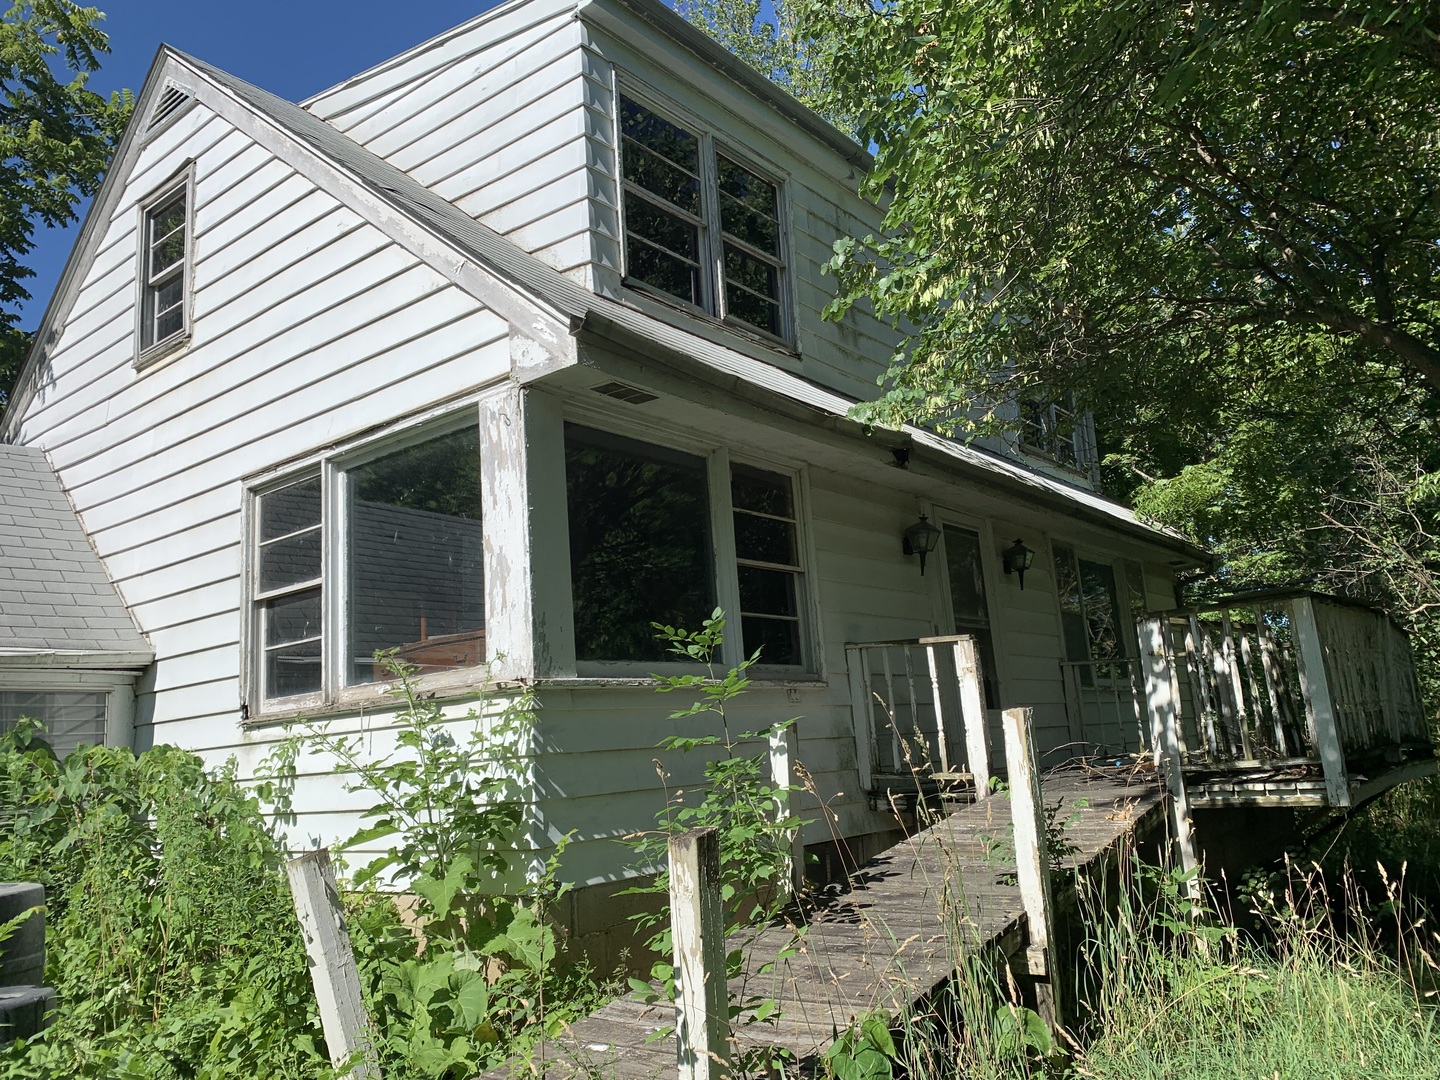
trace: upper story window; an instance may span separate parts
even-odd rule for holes
[[[623,95],[620,101],[620,133],[624,199],[626,277],[629,283],[652,289],[725,320],[783,339],[788,337],[784,299],[786,265],[779,185],[704,134],[696,132]]]
[[[656,637],[652,622],[696,630],[717,604],[727,610],[727,663],[760,651],[759,666],[804,671],[811,667],[806,606],[806,578],[795,475],[780,470],[717,460],[569,423],[564,430],[576,657],[581,664],[652,664],[675,659]]]
[[[392,651],[424,673],[479,666],[486,660],[484,583],[478,428],[472,425],[356,459],[332,461],[255,494],[251,606],[252,682],[263,707],[289,707],[337,700],[348,687],[358,687],[386,677],[373,658],[377,651]]]
[[[184,340],[189,331],[188,298],[193,226],[192,197],[189,172],[142,205],[139,279],[138,352],[140,359]]]
[[[1083,419],[1075,410],[1073,400],[1030,399],[1020,402],[1021,442],[1024,449],[1048,457],[1065,468],[1083,472],[1092,464]]]

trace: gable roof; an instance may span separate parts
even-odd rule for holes
[[[143,666],[153,658],[153,651],[140,634],[80,524],[59,481],[40,448],[0,445],[0,657],[55,655],[60,658],[87,659],[115,666]]]
[[[524,382],[577,361],[575,336],[588,335],[643,342],[648,353],[690,376],[774,395],[801,406],[814,420],[841,425],[861,437],[865,429],[848,418],[856,400],[631,306],[594,293],[491,229],[309,111],[204,62],[161,45],[112,169],[93,207],[13,393],[3,437],[12,436],[37,376],[39,355],[68,311],[81,271],[100,241],[97,215],[107,216],[138,145],[136,132],[166,76],[194,85],[196,96],[327,191],[341,199],[450,280],[475,295],[510,323],[513,332],[530,338],[554,361],[517,374]],[[1209,560],[1206,551],[1172,531],[1142,522],[1130,510],[1098,494],[1039,473],[1001,455],[907,425],[899,432],[939,466],[961,478],[1176,551],[1195,563]]]

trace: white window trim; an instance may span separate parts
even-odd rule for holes
[[[1073,427],[1068,439],[1074,458],[1073,462],[1065,461],[1051,449],[1028,438],[1029,428],[1024,419],[1024,402],[1017,405],[1020,415],[1019,447],[1025,455],[1039,459],[1067,473],[1082,475],[1093,478],[1099,461],[1095,440],[1093,416],[1090,412],[1072,408],[1058,401],[1052,401],[1043,405],[1050,430],[1059,432],[1061,411],[1074,419]]]
[[[93,692],[106,694],[104,733],[104,746],[133,748],[135,676],[82,670],[66,672],[0,669],[0,690],[45,693]]]
[[[135,327],[135,368],[142,369],[188,346],[192,336],[192,311],[194,291],[195,214],[195,164],[192,158],[164,183],[139,202],[137,209],[137,233]],[[176,272],[182,282],[181,329],[159,341],[146,343],[146,326],[149,320],[151,285],[149,266],[152,214],[182,191],[185,202],[185,252],[181,268]]]
[[[1004,633],[1003,613],[1004,607],[1000,601],[1003,578],[999,571],[992,523],[987,519],[973,517],[934,503],[927,508],[929,519],[942,529],[941,548],[934,562],[939,564],[936,576],[940,593],[939,609],[944,621],[936,630],[942,633],[964,633],[954,629],[955,623],[948,559],[943,549],[943,529],[947,524],[977,534],[979,538],[982,571],[986,592],[985,598],[995,664],[996,690],[1001,700],[1008,700],[1009,674],[1007,670],[1008,650],[1001,644]],[[1001,707],[999,701],[986,703],[988,712],[997,713]]]
[[[1084,661],[1071,661],[1064,654],[1065,647],[1063,623],[1064,614],[1060,597],[1057,547],[1069,548],[1077,559],[1108,566],[1114,575],[1117,601],[1125,610],[1116,614],[1117,620],[1122,624],[1121,639],[1125,649],[1124,656],[1108,659],[1113,661],[1124,660],[1138,664],[1142,658],[1138,651],[1139,645],[1133,621],[1136,614],[1147,610],[1143,605],[1137,609],[1125,570],[1125,562],[1130,561],[1144,566],[1141,560],[1092,547],[1060,537],[1049,537],[1048,541],[1050,549],[1052,585],[1056,626],[1059,633],[1062,662],[1103,663],[1108,660],[1091,658]]]
[[[345,630],[348,624],[349,589],[343,588],[348,527],[341,473],[402,448],[470,427],[480,440],[477,399],[469,395],[464,401],[398,422],[380,432],[336,445],[246,481],[242,517],[243,553],[240,678],[242,722],[263,723],[322,712],[345,711],[389,700],[389,681],[345,685]],[[268,699],[264,698],[262,622],[258,614],[262,595],[257,578],[260,518],[256,508],[262,496],[314,475],[321,477],[321,608],[322,686],[316,693]],[[496,649],[487,639],[485,664],[417,676],[415,686],[423,692],[465,691],[493,684],[488,668]],[[487,617],[493,599],[487,578],[486,593]]]
[[[616,158],[620,254],[624,287],[663,304],[716,321],[730,330],[791,351],[797,346],[792,293],[794,250],[791,238],[788,180],[776,167],[759,162],[754,154],[737,148],[733,142],[716,135],[714,127],[627,76],[617,76],[613,91],[613,142]],[[701,188],[700,239],[702,305],[695,305],[629,275],[627,227],[624,210],[626,186],[621,111],[622,96],[685,128],[697,137]],[[777,305],[781,332],[776,335],[725,312],[724,279],[724,244],[720,216],[717,152],[775,186],[777,194],[777,224],[780,251]]]
[[[635,422],[608,414],[587,404],[566,403],[564,421],[705,459],[712,543],[712,571],[717,605],[725,611],[726,629],[721,653],[715,667],[733,668],[747,656],[741,637],[737,562],[730,488],[730,464],[735,461],[792,477],[796,515],[797,553],[801,559],[801,596],[797,605],[801,613],[802,666],[756,663],[749,672],[767,682],[813,683],[825,680],[817,591],[813,578],[816,563],[810,524],[808,475],[802,463],[775,458],[731,454],[727,448],[671,429],[668,425]],[[576,658],[576,675],[581,679],[644,679],[651,675],[694,674],[696,665],[682,661],[658,662],[636,661],[587,661]]]

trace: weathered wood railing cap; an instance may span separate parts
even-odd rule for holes
[[[1303,587],[1279,587],[1268,589],[1252,590],[1223,596],[1200,603],[1166,609],[1147,611],[1139,618],[1182,617],[1241,607],[1261,607],[1271,604],[1279,604],[1303,598],[1365,610],[1393,619],[1386,609],[1375,603],[1351,597],[1341,596]]]

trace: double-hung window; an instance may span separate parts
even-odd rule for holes
[[[796,476],[778,469],[718,460],[570,423],[564,431],[576,658],[581,665],[652,664],[673,659],[652,623],[696,630],[717,604],[727,609],[727,663],[759,650],[761,667],[805,671],[811,666],[806,609],[806,580]]]
[[[252,654],[257,660],[251,681],[263,709],[331,701],[344,697],[346,690],[386,677],[375,653],[392,653],[424,673],[479,666],[485,662],[485,608],[478,428],[472,425],[358,457],[325,460],[311,471],[258,491],[254,498],[251,627]]]
[[[1119,562],[1122,573],[1117,580],[1116,563],[1086,558],[1067,545],[1054,544],[1056,579],[1066,659],[1071,662],[1120,661],[1137,656],[1139,647],[1133,620],[1146,609],[1143,572],[1140,564],[1127,560]],[[1082,670],[1082,680],[1114,677],[1124,667],[1104,664]]]
[[[142,207],[138,318],[138,352],[141,357],[182,341],[189,330],[188,302],[189,270],[192,259],[192,194],[188,172],[178,182],[166,188]]]
[[[1075,408],[1073,398],[1062,401],[1050,399],[1031,399],[1020,402],[1020,432],[1022,445],[1025,449],[1049,458],[1066,469],[1083,472],[1093,464],[1094,455],[1090,451],[1088,424]]]
[[[779,184],[706,135],[624,95],[620,100],[620,137],[627,282],[660,293],[728,321],[782,340],[788,336],[784,299],[786,267]]]

